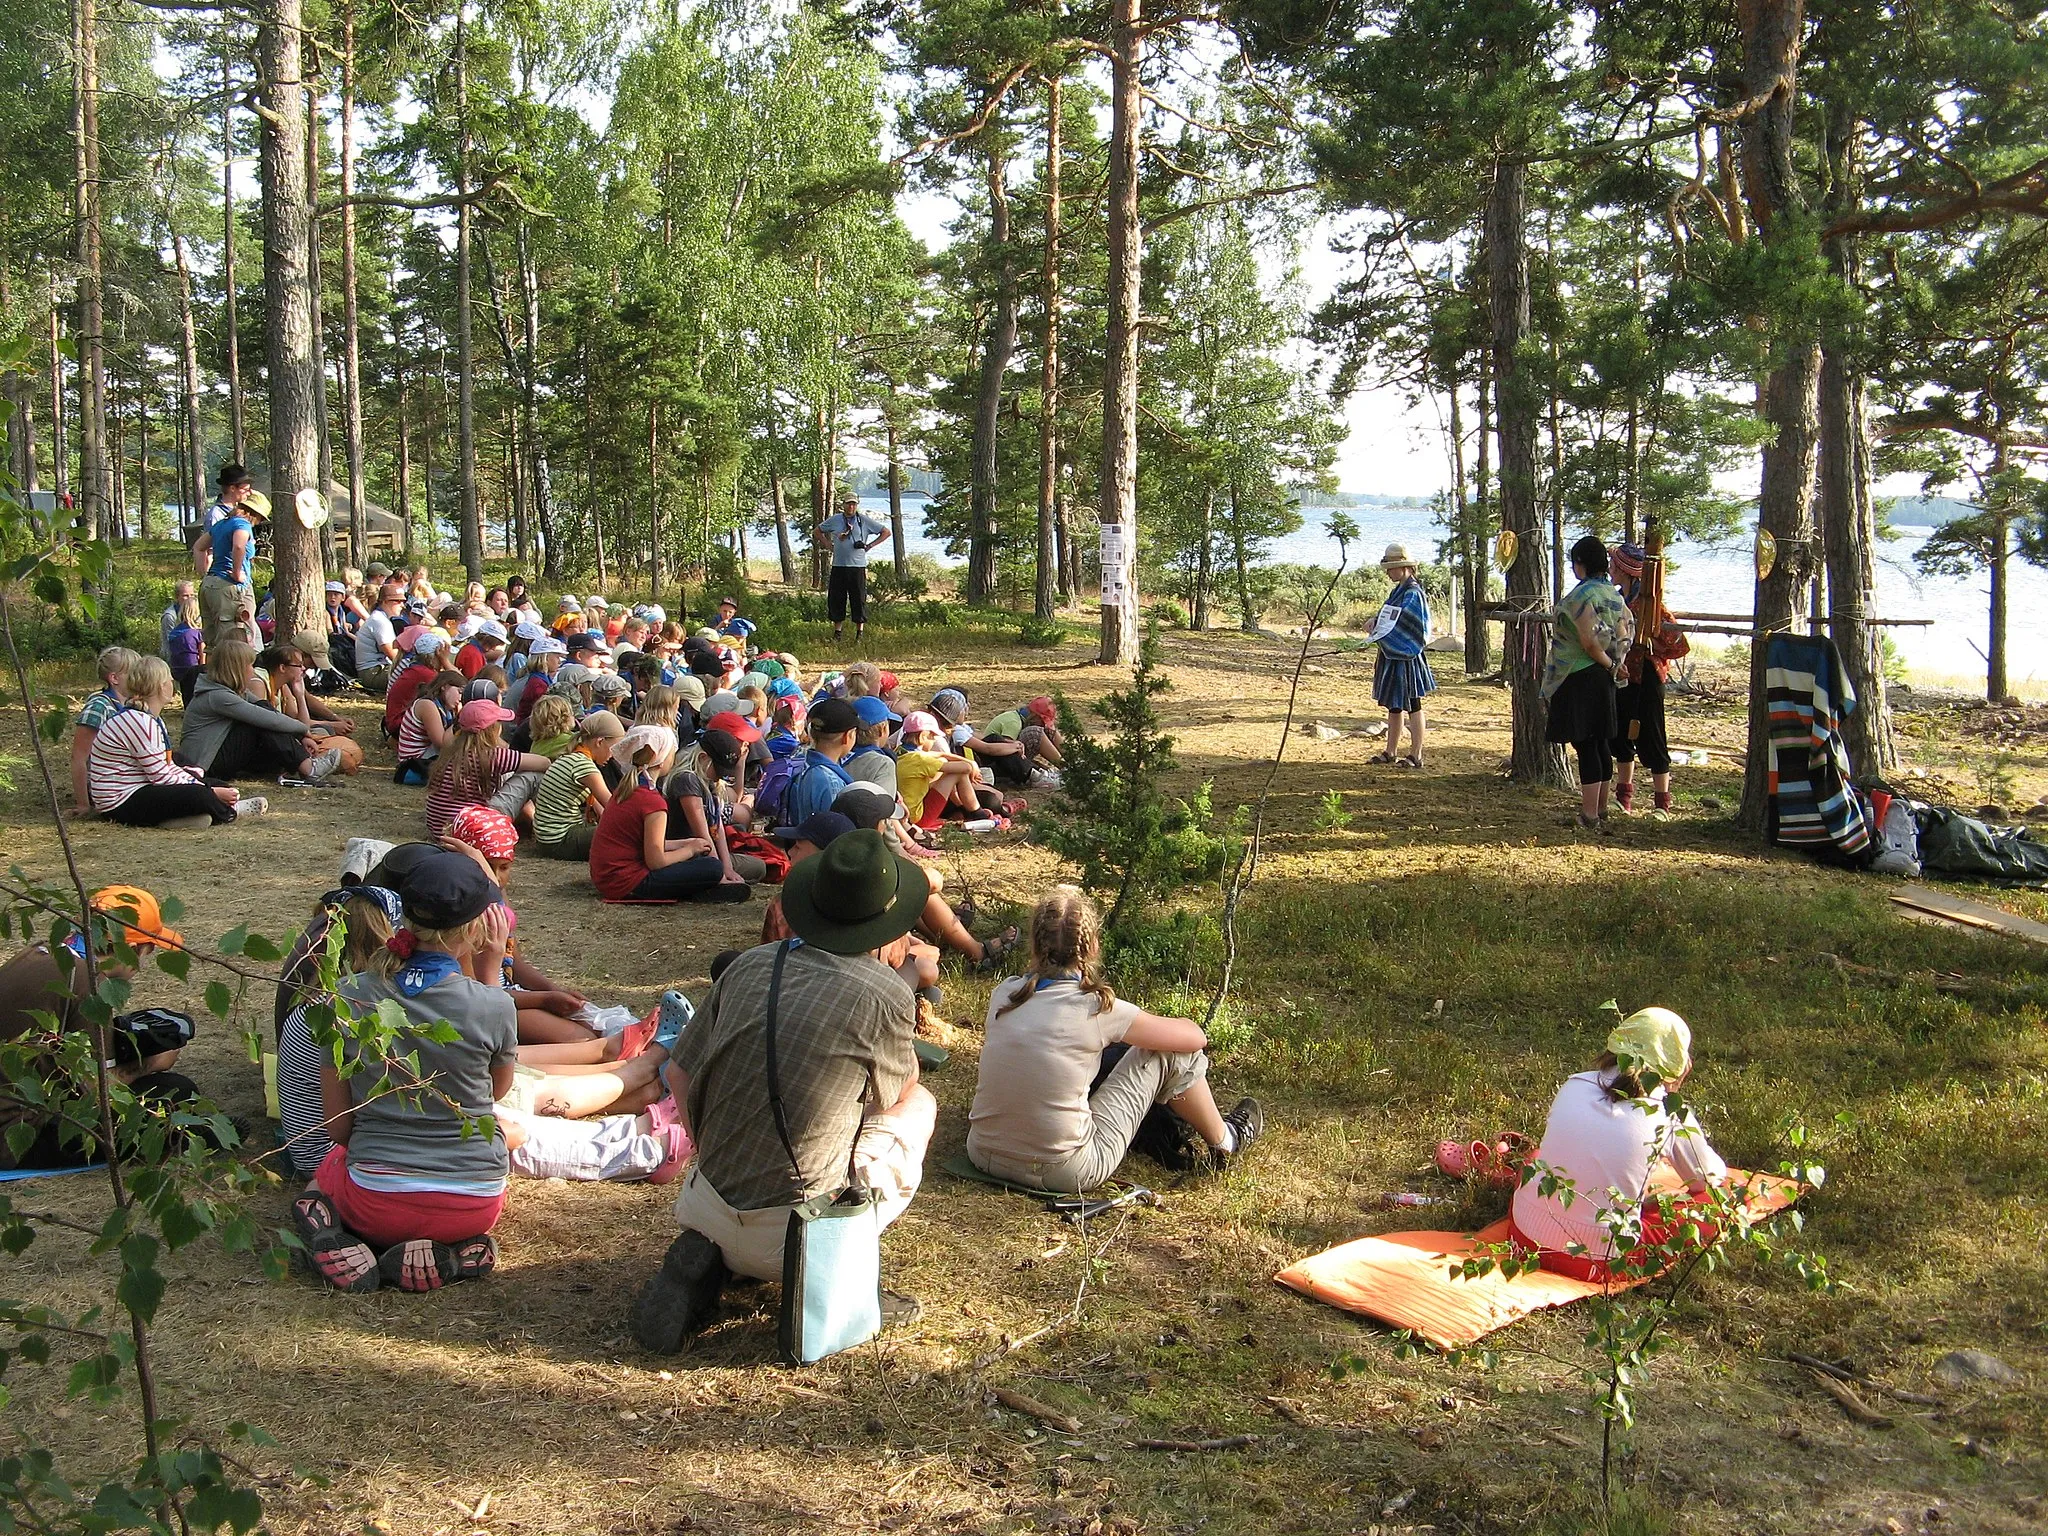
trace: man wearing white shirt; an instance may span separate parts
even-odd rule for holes
[[[395,618],[404,606],[404,589],[394,584],[381,588],[377,605],[364,620],[356,635],[356,681],[368,691],[381,695],[386,691],[397,657],[397,632]]]
[[[833,625],[835,642],[843,638],[844,620],[850,607],[858,641],[863,636],[865,623],[867,566],[870,552],[889,537],[889,527],[860,513],[858,496],[850,492],[842,498],[841,511],[821,526],[821,533],[832,540],[833,555],[828,594],[828,613]]]

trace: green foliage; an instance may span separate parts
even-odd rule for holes
[[[1318,830],[1332,833],[1347,830],[1351,821],[1351,813],[1345,808],[1343,791],[1333,788],[1325,793],[1318,804],[1315,825]]]
[[[1018,626],[1017,643],[1023,646],[1042,649],[1058,648],[1067,638],[1067,631],[1063,625],[1053,620],[1041,620],[1034,617],[1026,617]]]
[[[1158,900],[1188,885],[1215,881],[1227,865],[1234,828],[1217,829],[1208,783],[1187,801],[1169,798],[1159,783],[1174,767],[1173,738],[1162,732],[1156,701],[1173,687],[1161,671],[1156,630],[1147,628],[1129,687],[1111,692],[1093,707],[1107,730],[1093,735],[1063,694],[1057,698],[1063,742],[1062,788],[1049,810],[1032,815],[1031,827],[1041,841],[1080,870],[1084,889],[1115,893],[1104,926],[1113,934],[1146,898]]]

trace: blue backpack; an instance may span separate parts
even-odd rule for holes
[[[757,783],[755,798],[755,812],[757,817],[765,815],[772,822],[780,820],[789,789],[808,764],[803,753],[794,753],[771,763],[763,772]]]

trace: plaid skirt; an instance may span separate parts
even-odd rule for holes
[[[1424,698],[1435,690],[1437,685],[1424,655],[1396,658],[1382,649],[1377,654],[1373,683],[1373,698],[1383,708],[1391,712],[1413,712],[1421,709]]]

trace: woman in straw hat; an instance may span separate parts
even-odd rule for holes
[[[1425,594],[1417,578],[1417,566],[1401,543],[1389,544],[1379,564],[1393,584],[1367,639],[1379,647],[1373,682],[1373,697],[1388,713],[1386,745],[1371,761],[1418,769],[1424,766],[1425,723],[1423,710],[1425,697],[1436,690],[1436,683],[1425,656],[1431,620]],[[1410,749],[1405,756],[1399,752],[1405,720]]]

